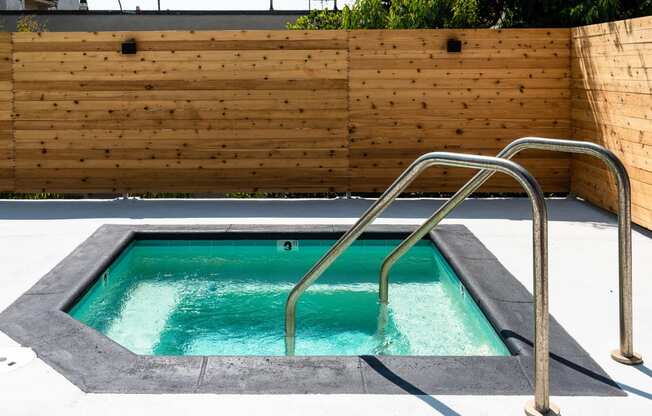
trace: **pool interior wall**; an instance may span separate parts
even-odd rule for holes
[[[283,314],[285,301],[291,288],[336,240],[331,239],[301,238],[288,234],[284,238],[250,239],[137,239],[130,243],[68,312],[74,318],[98,331],[137,354],[148,355],[284,355]],[[420,241],[392,270],[390,284],[390,301],[386,325],[379,327],[378,278],[380,263],[401,240],[368,237],[354,243],[302,297],[298,309],[297,355],[365,355],[504,356],[510,354],[508,349],[434,244],[429,239]]]

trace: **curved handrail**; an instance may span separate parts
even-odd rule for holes
[[[414,161],[361,217],[298,282],[289,294],[285,309],[285,332],[286,352],[289,356],[294,354],[296,326],[296,304],[301,295],[352,242],[359,237],[367,226],[383,212],[389,205],[414,179],[431,166],[438,165],[482,169],[501,172],[510,175],[524,188],[532,203],[533,223],[533,281],[535,326],[534,343],[535,398],[533,407],[544,415],[551,407],[549,396],[549,325],[548,302],[548,261],[547,238],[547,211],[542,191],[533,176],[518,164],[503,158],[439,152],[433,152],[423,155]]]
[[[610,168],[616,178],[618,190],[619,248],[619,292],[620,326],[620,350],[612,351],[612,356],[616,361],[626,364],[637,364],[642,362],[641,356],[633,351],[632,283],[631,210],[631,194],[629,177],[624,166],[614,153],[596,143],[534,137],[526,137],[514,141],[505,147],[496,157],[510,159],[523,150],[534,149],[586,154],[600,159]],[[409,236],[398,245],[386,258],[381,267],[379,283],[379,296],[381,304],[388,304],[388,282],[390,269],[412,246],[438,225],[440,221],[483,184],[493,175],[493,171],[484,170],[479,172],[471,179],[447,201],[427,220]]]

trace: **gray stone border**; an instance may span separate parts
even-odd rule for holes
[[[0,329],[18,342],[34,349],[40,358],[85,392],[96,393],[128,393],[357,394],[532,395],[533,366],[532,353],[533,315],[532,296],[498,261],[466,227],[459,225],[442,225],[430,236],[503,339],[513,355],[506,357],[377,356],[292,357],[220,356],[179,356],[161,357],[136,355],[93,329],[77,321],[64,312],[75,301],[134,238],[267,238],[336,237],[347,229],[343,225],[214,225],[208,226],[104,225],[0,315]],[[621,396],[625,394],[556,321],[551,318],[551,392],[555,395]],[[399,238],[407,235],[414,226],[371,226],[366,237]]]

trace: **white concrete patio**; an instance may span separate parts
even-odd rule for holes
[[[550,312],[580,344],[624,390],[629,396],[616,398],[584,397],[552,397],[566,415],[652,415],[652,232],[634,227],[633,246],[635,348],[647,362],[634,368],[617,364],[608,356],[618,343],[618,287],[616,217],[575,199],[549,199]],[[100,226],[107,223],[168,224],[285,224],[352,223],[369,204],[371,200],[94,200],[72,201],[0,201],[0,311],[7,307]],[[353,395],[109,395],[85,394],[37,358],[25,366],[0,376],[0,415],[164,415],[195,414],[260,415],[350,415],[522,415],[527,396],[467,396]],[[531,227],[529,203],[526,199],[468,200],[445,221],[466,225],[526,287],[531,290]],[[435,199],[399,200],[379,219],[379,223],[418,224],[443,201]],[[19,345],[0,332],[0,349]]]

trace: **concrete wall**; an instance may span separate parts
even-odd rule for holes
[[[288,22],[294,22],[297,17],[306,13],[302,11],[293,11],[271,12],[265,11],[247,12],[199,12],[173,12],[161,13],[143,12],[139,14],[131,14],[115,12],[68,12],[30,13],[35,19],[44,24],[49,32],[92,31],[128,31],[177,30],[266,30],[285,29]],[[0,14],[0,30],[11,32],[16,30],[16,21],[23,13],[9,12]]]

